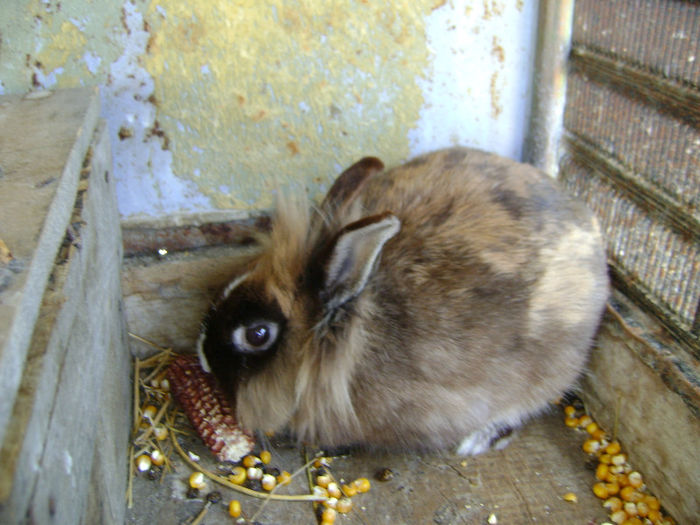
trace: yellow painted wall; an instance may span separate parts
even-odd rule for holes
[[[484,75],[483,90],[491,96],[486,108],[476,107],[490,119],[504,118],[502,89],[507,86],[501,41],[481,29],[506,13],[523,11],[522,0],[498,1],[393,0],[385,3],[366,0],[214,0],[210,1],[162,0],[5,0],[0,17],[0,93],[19,93],[42,88],[58,89],[83,85],[100,85],[114,151],[120,211],[126,216],[136,213],[165,214],[182,209],[265,209],[271,205],[276,187],[302,186],[316,199],[342,169],[364,155],[379,155],[389,166],[406,159],[410,153],[409,134],[416,128],[425,100],[424,84],[431,70],[432,50],[426,34],[426,21],[435,11],[449,7],[456,10],[447,30],[468,30],[471,39],[484,41],[490,71],[463,65],[468,75]],[[468,28],[465,21],[478,10],[477,22]],[[471,88],[464,91],[464,105],[470,105]]]

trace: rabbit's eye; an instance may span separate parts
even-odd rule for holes
[[[235,329],[232,335],[233,342],[237,349],[242,352],[258,352],[267,350],[275,343],[278,332],[278,324],[269,322],[256,322],[252,324],[240,326]]]

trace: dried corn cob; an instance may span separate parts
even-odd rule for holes
[[[173,395],[183,408],[185,413],[201,438],[220,461],[237,461],[252,450],[254,443],[253,438],[238,426],[233,411],[223,393],[216,384],[213,376],[205,372],[200,366],[196,356],[178,356],[168,368],[167,375]]]

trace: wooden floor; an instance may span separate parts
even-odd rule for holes
[[[554,524],[599,524],[606,521],[606,513],[591,491],[595,474],[586,468],[587,456],[581,450],[584,434],[564,426],[560,407],[553,407],[551,412],[531,421],[504,450],[490,452],[481,456],[464,458],[446,452],[425,454],[403,453],[372,453],[357,451],[333,459],[331,469],[335,477],[350,480],[364,476],[372,481],[371,491],[353,497],[353,511],[337,518],[336,524],[519,524],[531,523]],[[177,458],[177,472],[166,475],[162,481],[152,481],[141,475],[134,480],[133,507],[128,511],[127,523],[142,525],[188,523],[203,507],[203,499],[187,499],[185,494],[190,468]],[[228,514],[226,506],[231,499],[239,499],[245,516],[261,524],[316,524],[312,504],[295,502],[268,502],[261,510],[262,500],[242,496],[210,482],[202,494],[215,490],[222,492],[222,503],[211,506],[201,524],[236,523]],[[292,472],[303,464],[301,451],[296,447],[278,444],[273,447],[273,466]],[[217,468],[209,453],[194,439],[182,439],[183,447],[200,455],[202,464],[212,469]],[[299,475],[285,492],[305,494],[309,490],[305,475]],[[375,472],[388,467],[394,474],[391,480],[383,482],[375,480]],[[578,502],[566,502],[561,496],[570,492],[576,494]]]

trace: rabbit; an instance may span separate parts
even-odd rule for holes
[[[197,345],[200,361],[232,399],[240,424],[246,429],[276,432],[286,428],[299,440],[328,447],[355,446],[410,449],[442,449],[456,446],[460,455],[478,454],[489,450],[575,383],[583,369],[609,292],[606,259],[599,225],[587,208],[562,192],[552,178],[530,166],[475,149],[455,147],[420,156],[387,172],[379,159],[367,156],[340,174],[318,209],[295,199],[281,199],[257,257],[224,289],[204,318]]]

